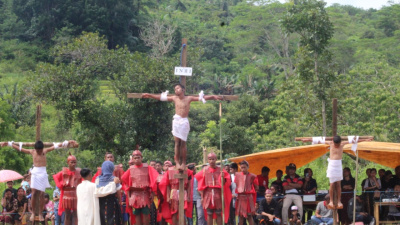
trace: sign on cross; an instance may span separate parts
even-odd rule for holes
[[[31,218],[32,224],[40,224],[41,218],[40,213],[41,215],[43,207],[44,201],[44,195],[38,190],[33,190],[32,195],[32,202],[33,214]],[[34,150],[26,149],[24,147],[35,147],[36,142],[15,142],[15,145],[11,142],[0,142],[0,146],[9,146],[28,154],[32,154],[34,160],[34,164],[36,159],[37,161],[40,157],[33,153]],[[36,112],[36,141],[40,141],[41,131],[41,105],[38,105]],[[61,143],[55,144],[58,146],[55,146],[54,142],[44,142],[43,144],[44,148],[50,151],[56,148],[61,147]],[[63,148],[78,148],[79,144],[74,141],[65,141],[62,145]],[[40,161],[41,166],[46,166],[46,164]],[[41,157],[45,157],[46,152],[43,152]],[[33,186],[32,189],[36,189]],[[36,167],[38,165],[33,165]]]

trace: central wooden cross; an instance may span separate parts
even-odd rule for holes
[[[185,171],[180,170],[179,173],[174,176],[174,178],[178,178],[179,180],[179,225],[184,225],[185,223],[184,204],[184,181],[187,177],[187,175],[183,172]],[[187,39],[182,39],[182,48],[183,46],[182,52],[181,63],[180,67],[186,67],[187,47]],[[239,96],[231,95],[217,95],[221,97],[222,97],[222,101],[235,101],[239,99]],[[143,93],[127,93],[127,98],[143,98]],[[186,76],[180,76],[180,84],[186,87]],[[197,95],[187,95],[190,96],[199,96]],[[172,95],[167,95],[170,96],[174,96]],[[175,159],[177,158],[175,155]]]

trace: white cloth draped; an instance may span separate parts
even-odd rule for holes
[[[312,137],[312,142],[313,146],[315,144],[325,144],[325,137],[319,137],[321,136],[317,137]]]
[[[357,144],[359,137],[360,136],[348,136],[348,141],[351,145],[352,144],[351,150],[354,152],[356,152],[357,148]]]
[[[160,100],[161,101],[168,101],[168,95],[169,91],[167,89],[166,91],[161,93]]]
[[[187,140],[188,134],[190,130],[190,126],[188,118],[183,118],[180,116],[176,114],[173,116],[172,129],[172,134],[176,137],[186,142]]]
[[[48,175],[46,169],[46,167],[34,167],[31,171],[31,188],[44,192],[46,188],[50,188],[51,187],[48,180]]]
[[[327,161],[328,159],[327,177],[329,178],[330,183],[332,183],[343,180],[343,179],[342,160],[330,160],[328,157]]]
[[[206,100],[204,98],[204,94],[203,89],[199,94],[199,101],[202,101],[204,105],[206,102]]]

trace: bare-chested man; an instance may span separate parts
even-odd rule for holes
[[[37,141],[35,144],[34,149],[27,149],[23,148],[21,143],[19,147],[11,142],[4,143],[0,146],[3,147],[8,146],[27,154],[31,154],[33,159],[34,168],[31,172],[32,204],[33,212],[30,221],[34,221],[36,216],[40,221],[45,221],[41,211],[44,207],[44,195],[45,189],[51,187],[48,180],[48,175],[46,169],[47,162],[46,157],[47,153],[61,147],[61,144],[59,143],[49,148],[44,148],[44,145],[42,141]],[[62,148],[63,147],[72,146],[77,148],[78,143],[74,141],[67,141],[62,144]],[[39,215],[35,215],[36,212],[40,212]],[[36,210],[38,208],[41,210]]]
[[[174,136],[175,144],[175,156],[176,168],[180,170],[184,170],[186,166],[186,156],[187,152],[186,145],[187,138],[190,128],[188,117],[189,112],[190,108],[190,103],[193,101],[201,101],[205,102],[205,100],[222,100],[222,97],[214,95],[205,96],[201,93],[199,97],[191,96],[185,96],[185,87],[179,83],[174,86],[175,96],[167,96],[167,93],[159,94],[151,94],[145,93],[141,96],[144,98],[151,98],[156,99],[162,101],[173,101],[175,104],[175,113],[173,120],[172,132]]]
[[[341,202],[341,181],[343,178],[342,160],[343,150],[343,146],[350,143],[347,141],[342,141],[340,136],[336,135],[333,139],[333,141],[327,141],[324,143],[330,145],[330,158],[328,158],[328,162],[327,175],[330,181],[330,188],[329,192],[330,196],[330,201],[328,205],[328,208],[332,209],[336,208],[333,203],[334,201],[333,194],[336,190],[337,195],[336,197],[338,204],[337,209],[342,209],[343,205]],[[366,141],[370,141],[373,139],[366,139],[364,140],[359,140],[357,141],[353,140],[352,143],[357,143]],[[302,139],[303,142],[311,140]]]

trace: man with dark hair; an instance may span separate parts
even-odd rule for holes
[[[186,167],[186,153],[187,155],[186,143],[190,127],[188,118],[190,107],[191,102],[196,101],[203,101],[204,104],[208,100],[222,100],[222,97],[216,96],[215,95],[205,96],[202,90],[198,97],[192,96],[185,96],[185,88],[182,84],[178,84],[174,86],[175,96],[168,96],[168,90],[160,95],[156,94],[151,94],[145,93],[141,96],[144,98],[151,98],[156,99],[162,101],[173,101],[175,105],[175,114],[173,118],[172,133],[174,137],[175,143],[175,158],[176,168],[183,171]]]
[[[243,225],[244,219],[246,219],[249,223],[249,225],[254,225],[253,215],[255,215],[256,193],[258,190],[258,180],[256,174],[249,173],[248,168],[249,170],[249,163],[244,160],[238,164],[240,164],[241,172],[236,172],[235,177],[236,188],[236,192],[238,195],[236,205],[236,214],[239,218],[239,225]]]
[[[258,182],[260,186],[262,186],[267,190],[269,186],[269,174],[270,170],[267,166],[263,166],[265,167],[262,167],[261,174],[259,175],[257,175]]]
[[[395,175],[393,176],[391,184],[390,183],[389,188],[392,188],[393,189],[395,185],[399,184],[400,186],[400,165],[399,165],[395,167]]]
[[[155,168],[156,164],[156,161],[154,160],[150,160],[149,165],[150,166],[154,168]]]
[[[115,165],[115,170],[114,168],[113,176],[118,177],[120,180],[124,173],[123,166],[122,164],[117,164],[119,165]],[[104,160],[106,161],[110,161],[114,163],[115,159],[115,158],[111,152],[106,152],[105,155]],[[92,177],[92,182],[94,183],[97,177],[101,175],[102,173],[101,167],[98,167],[97,170],[96,174]],[[119,198],[120,200],[120,197]]]
[[[330,188],[329,192],[330,198],[330,202],[328,205],[329,208],[332,209],[336,208],[341,209],[343,208],[343,204],[341,202],[341,180],[343,179],[342,162],[343,146],[350,143],[347,141],[342,141],[340,136],[336,135],[333,139],[333,142],[329,141],[325,142],[326,144],[330,145],[330,158],[328,158],[328,163],[327,176],[330,181]],[[333,194],[335,191],[337,193],[336,197],[337,203],[337,207],[333,203],[334,201]],[[353,140],[359,143],[365,141],[370,141],[373,139],[368,139],[364,140]]]
[[[284,193],[283,188],[282,182],[283,183],[282,179],[283,175],[283,171],[282,170],[278,170],[277,169],[276,174],[277,179],[271,183],[271,187],[272,185],[276,185],[276,189],[277,193],[283,194]]]
[[[99,211],[98,198],[94,198],[94,193],[96,188],[96,184],[92,183],[92,175],[90,169],[84,168],[80,170],[80,174],[83,179],[82,183],[79,184],[76,189],[77,191],[77,209],[78,225],[93,225],[100,221],[99,215]]]
[[[164,164],[160,161],[156,161],[156,163],[155,167],[156,171],[160,174],[163,174],[163,169],[162,171],[163,165]]]
[[[230,215],[228,223],[230,225],[236,225],[235,207],[237,195],[236,192],[235,173],[238,172],[238,164],[234,162],[230,164],[230,169],[229,171],[231,179],[231,186],[232,198],[230,206]]]
[[[14,182],[12,181],[7,181],[7,189],[8,189],[12,190],[12,194],[15,199],[17,196],[17,189],[13,188],[13,186]],[[3,198],[5,194],[5,189],[3,192]]]
[[[332,225],[333,223],[333,217],[332,210],[327,208],[327,204],[328,204],[330,200],[328,199],[330,198],[329,195],[326,195],[324,201],[318,203],[316,209],[316,213],[311,218],[312,221],[316,224],[327,223],[325,224]]]
[[[286,168],[287,174],[284,179],[282,184],[286,194],[284,200],[283,199],[282,216],[283,224],[289,224],[288,221],[288,210],[292,203],[297,207],[299,213],[301,218],[303,217],[303,204],[302,199],[300,195],[300,190],[303,184],[303,181],[300,176],[295,173],[296,171],[296,166],[294,163],[290,163]]]
[[[52,147],[48,148],[44,148],[43,142],[39,140],[34,145],[35,150],[22,148],[22,143],[20,142],[18,147],[12,142],[8,142],[3,143],[1,147],[9,146],[26,154],[32,155],[34,167],[31,172],[31,178],[32,200],[32,207],[33,211],[32,215],[30,219],[32,222],[37,216],[37,220],[44,221],[44,218],[41,212],[44,207],[44,195],[45,189],[51,187],[48,181],[48,175],[46,169],[47,162],[46,157],[47,153],[59,148],[62,147],[66,148],[70,145],[76,147],[79,145],[74,141],[66,141],[61,144],[56,142]],[[34,214],[39,212],[39,215]]]

